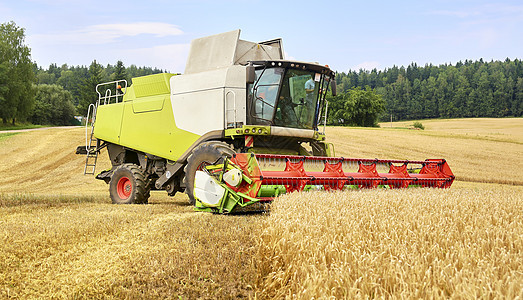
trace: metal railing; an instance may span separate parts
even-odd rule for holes
[[[118,80],[99,84],[96,87],[96,91],[98,95],[98,105],[101,105],[102,100],[104,104],[110,104],[114,99],[114,103],[117,103],[122,100],[127,91],[127,80]]]

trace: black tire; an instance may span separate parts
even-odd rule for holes
[[[147,182],[146,176],[140,167],[134,164],[128,163],[121,165],[114,170],[109,185],[110,196],[113,204],[147,204],[150,193],[150,188]]]
[[[208,141],[210,142],[205,142],[196,147],[188,158],[186,166],[184,168],[185,175],[183,180],[185,185],[185,191],[189,198],[189,203],[193,205],[195,204],[194,189],[194,180],[196,171],[202,167],[202,164],[213,164],[223,156],[232,157],[235,151],[229,147],[229,145],[223,142],[215,141]]]

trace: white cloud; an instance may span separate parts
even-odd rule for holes
[[[191,44],[171,44],[169,45],[163,45],[146,48],[122,50],[118,52],[118,56],[122,59],[122,61],[140,66],[149,66],[163,69],[173,73],[183,73]]]
[[[350,69],[348,70],[358,71],[361,69],[370,71],[373,69],[379,69],[380,63],[376,61],[366,61],[357,65]]]
[[[78,30],[62,32],[54,34],[39,34],[28,36],[29,43],[48,44],[60,44],[64,43],[69,44],[92,45],[106,44],[116,41],[120,38],[125,37],[146,34],[158,37],[174,36],[184,34],[176,25],[158,22],[138,22],[136,23],[102,24],[89,26]]]
[[[117,24],[108,24],[96,25],[90,26],[86,28],[85,32],[89,34],[106,34],[112,36],[116,38],[120,36],[135,36],[141,34],[150,34],[159,37],[172,36],[184,34],[179,28],[174,25],[166,23],[150,22],[137,22],[139,23]]]

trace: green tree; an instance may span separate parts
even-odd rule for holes
[[[88,70],[85,66],[77,67],[69,67],[63,64],[61,74],[59,79],[58,77],[57,83],[67,90],[71,92],[73,96],[73,105],[78,106],[81,95],[81,89],[84,82],[88,77]],[[83,111],[79,113],[84,113]]]
[[[40,84],[52,84],[56,82],[55,74],[50,73],[46,72],[43,70],[39,70],[36,76],[37,78],[37,83]]]
[[[327,124],[332,125],[344,125],[344,115],[343,117],[344,110],[343,106],[344,98],[344,94],[339,92],[337,96],[333,96],[329,94],[327,96],[328,105],[327,118]]]
[[[114,71],[114,72],[111,76],[113,81],[122,80],[127,80],[129,85],[129,79],[127,76],[126,68],[125,67],[122,61],[118,60],[115,66]]]
[[[0,24],[0,69],[1,77],[3,77],[0,90],[0,115],[4,124],[11,120],[14,126],[16,119],[26,119],[31,113],[34,102],[34,95],[33,84],[35,80],[35,75],[33,69],[34,65],[31,61],[30,54],[30,49],[25,43],[25,29],[18,27],[13,21]]]
[[[436,85],[435,96],[436,102],[437,112],[435,117],[449,117],[447,113],[447,103],[446,99],[448,90],[448,86],[447,77],[446,73],[442,72],[438,75],[438,76],[436,80]]]
[[[478,105],[478,111],[477,116],[485,116],[492,117],[494,113],[494,108],[493,110],[492,104],[494,103],[494,99],[492,94],[492,90],[490,86],[490,82],[488,74],[486,70],[481,72],[479,78],[477,90],[477,96],[476,101],[477,99],[476,105]]]
[[[9,67],[7,62],[0,62],[0,108],[4,109],[2,108],[5,106],[5,102],[7,102],[7,92],[9,91],[8,84],[8,71]]]
[[[514,100],[512,104],[512,110],[515,116],[519,117],[523,116],[523,78],[518,78],[516,83],[515,86],[515,91]]]
[[[348,91],[348,93],[342,94],[332,98],[329,103],[333,103],[328,110],[330,115],[329,119],[333,124],[356,126],[373,127],[377,126],[378,116],[384,111],[385,107],[382,97],[369,87],[365,89],[357,88],[353,88]]]
[[[407,101],[408,106],[407,111],[409,118],[414,119],[419,119],[423,117],[423,114],[424,100],[421,96],[421,82],[419,78],[415,78],[412,84],[411,95]]]
[[[406,79],[404,75],[399,74],[396,81],[391,85],[392,99],[390,99],[389,103],[388,111],[395,117],[399,119],[403,119],[407,118],[407,107],[409,100],[411,96],[411,85],[408,79]]]
[[[84,80],[83,84],[80,89],[80,97],[78,106],[78,110],[80,114],[87,114],[87,111],[90,104],[94,104],[98,99],[98,95],[96,91],[96,86],[102,82],[104,78],[104,71],[101,65],[94,60],[89,67],[88,73],[88,77]]]
[[[425,100],[424,113],[424,118],[434,118],[438,116],[438,102],[436,94],[436,79],[430,75],[427,80],[422,81],[422,96]]]
[[[71,92],[64,90],[60,85],[52,85],[42,84],[36,86],[35,108],[31,117],[32,124],[61,125],[71,125],[76,111],[72,101],[73,98]]]

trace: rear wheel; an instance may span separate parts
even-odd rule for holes
[[[189,202],[194,205],[195,204],[194,189],[194,180],[196,171],[203,169],[207,165],[215,164],[221,158],[225,156],[232,157],[235,151],[229,147],[229,145],[223,142],[215,141],[211,141],[209,142],[205,142],[196,147],[192,152],[187,161],[184,171],[185,175],[184,180],[185,186],[185,191],[189,198]]]
[[[109,184],[109,190],[111,199],[114,204],[147,204],[150,193],[150,188],[147,182],[146,176],[140,167],[134,164],[127,163],[121,165],[114,171]]]

